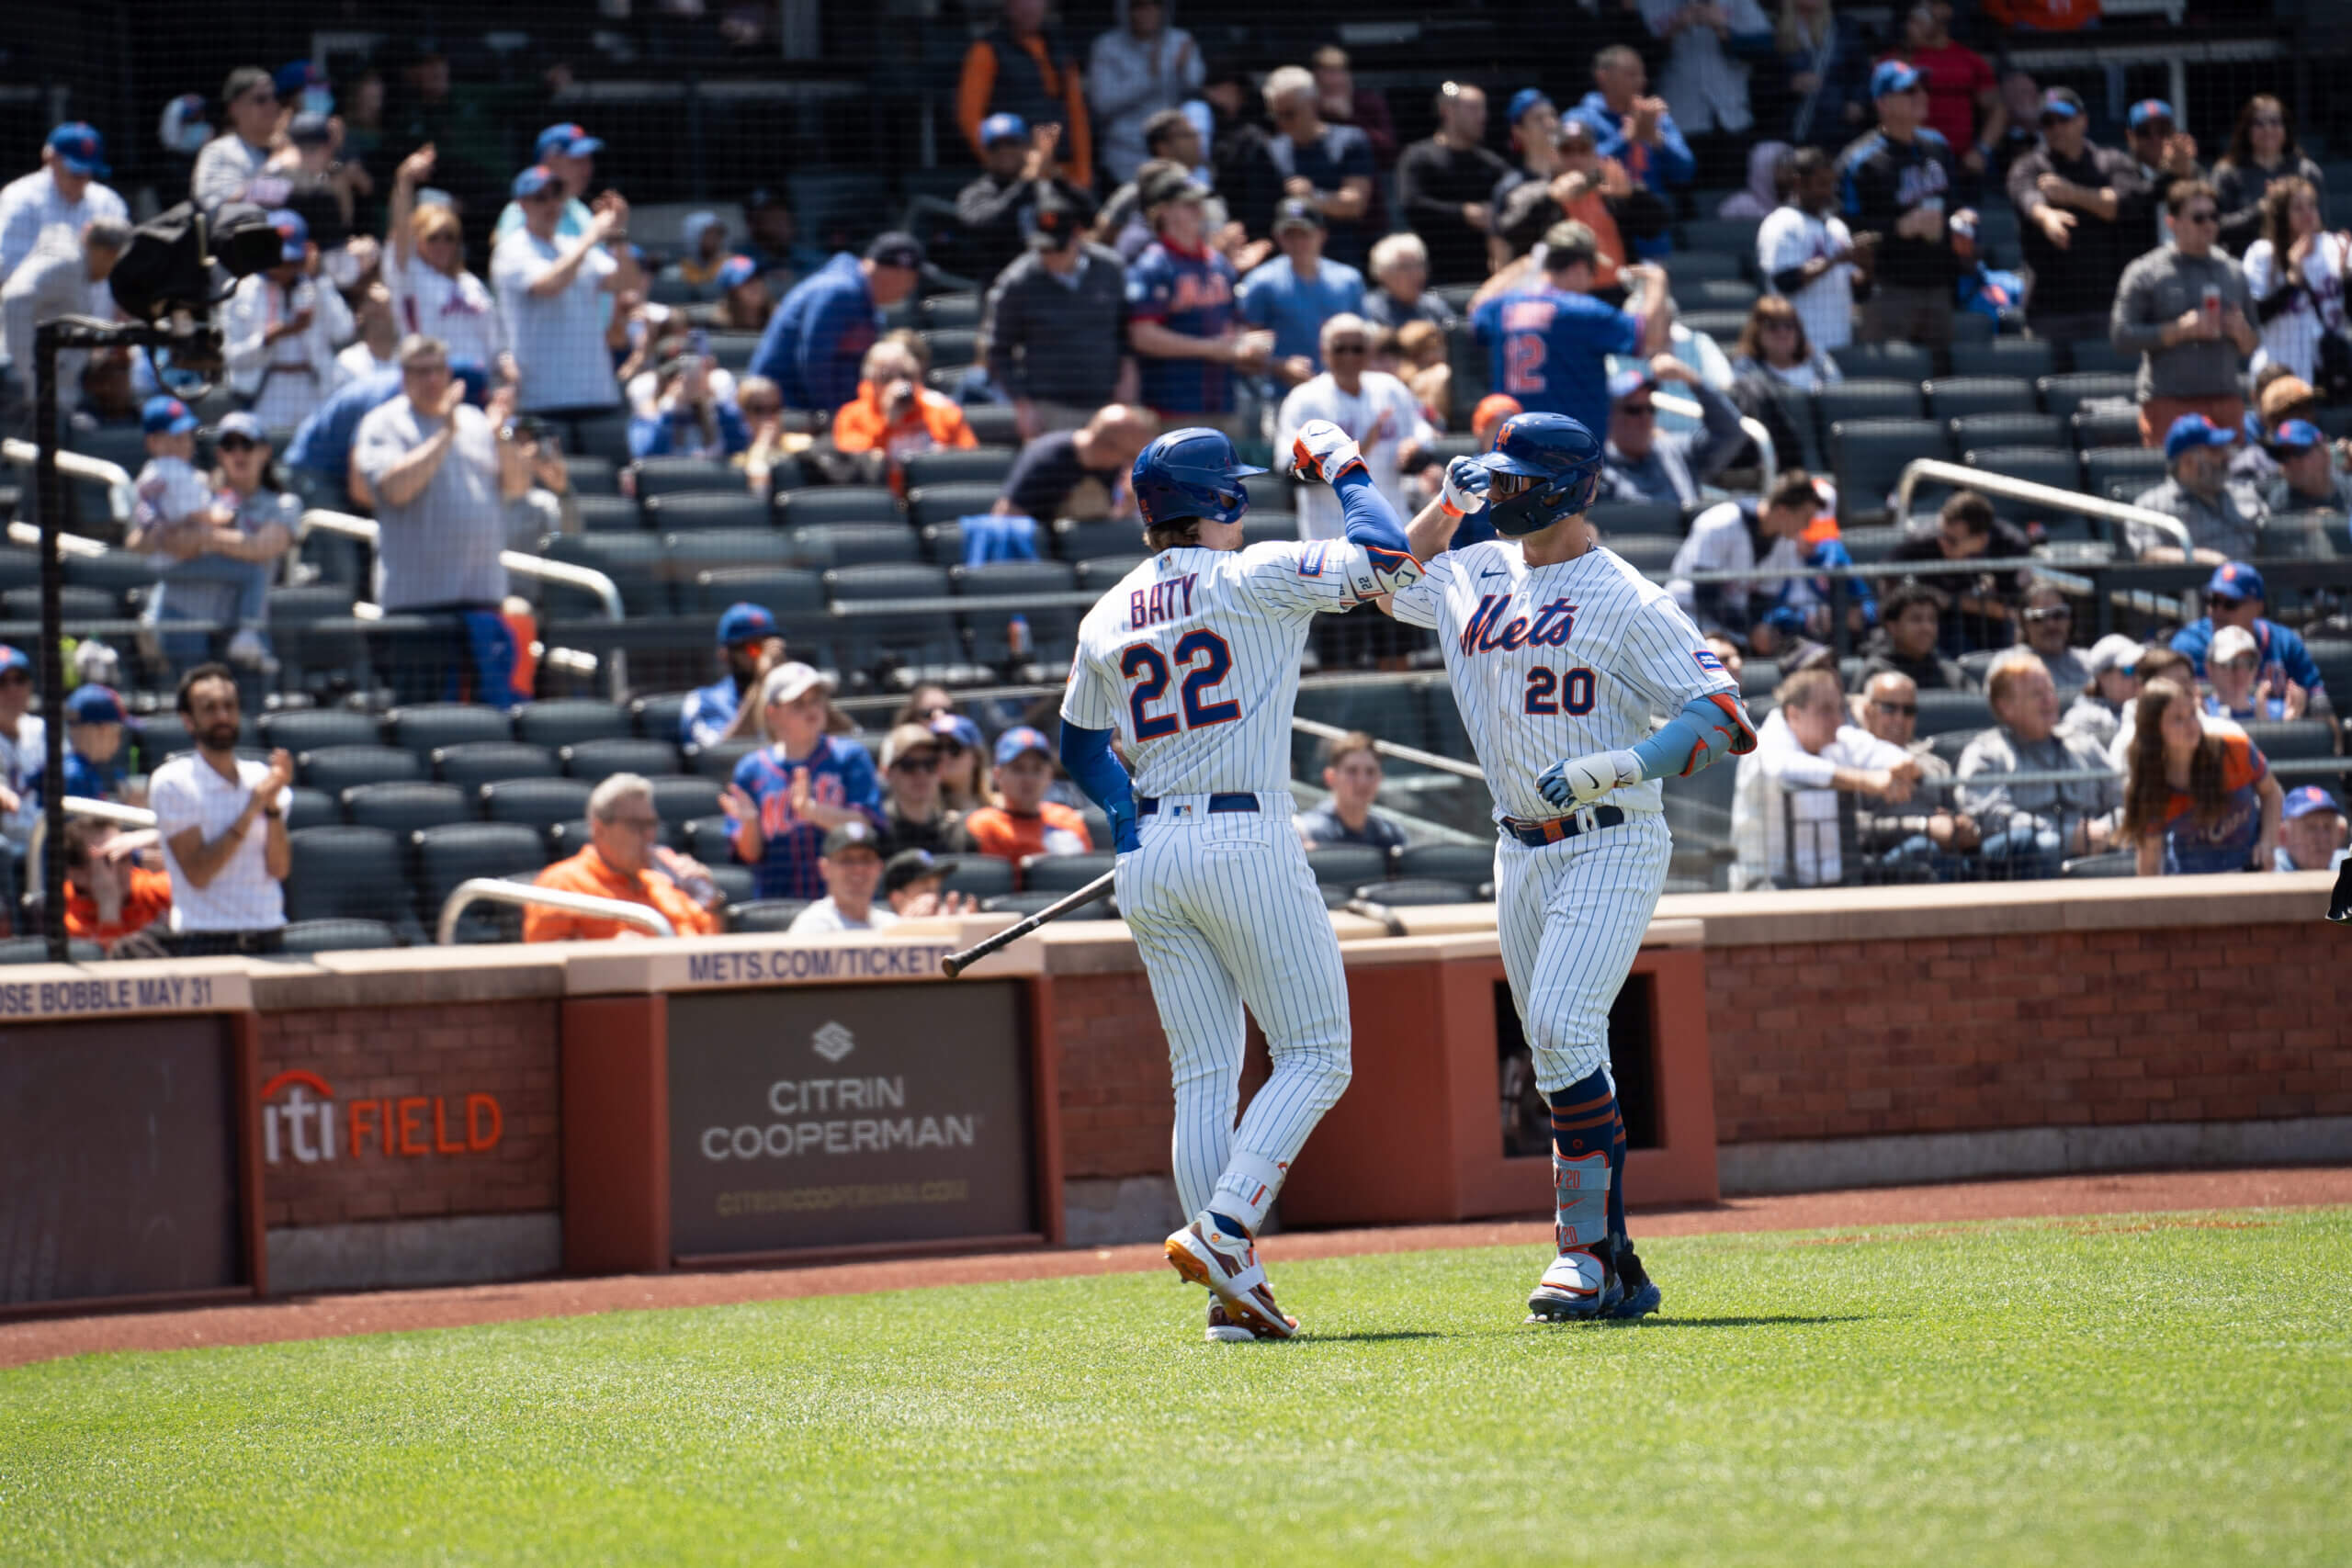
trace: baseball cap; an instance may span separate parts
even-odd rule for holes
[[[450,375],[467,387],[466,400],[474,407],[485,406],[490,387],[490,372],[481,362],[463,358],[451,358],[449,365]]]
[[[281,258],[283,263],[300,263],[306,259],[306,247],[309,237],[309,227],[305,218],[290,209],[281,209],[267,213],[266,220],[277,232],[282,243]]]
[[[2071,119],[2083,116],[2085,109],[2079,95],[2071,88],[2061,86],[2046,90],[2041,99],[2040,117],[2042,121]]]
[[[788,661],[771,670],[763,682],[761,694],[763,706],[796,701],[813,688],[830,687],[830,683],[818,671],[799,661]]]
[[[1554,107],[1551,99],[1540,88],[1529,87],[1517,91],[1509,101],[1507,110],[1507,122],[1515,125],[1529,112],[1539,106],[1549,107]]]
[[[886,894],[895,894],[919,881],[933,877],[943,877],[954,871],[957,863],[955,860],[938,858],[926,849],[910,848],[891,856],[885,864],[883,886]]]
[[[1879,62],[1872,72],[1870,81],[1870,91],[1873,99],[1913,90],[1924,85],[1927,73],[1896,59]]]
[[[981,750],[985,741],[975,721],[965,716],[954,714],[940,714],[933,716],[929,727],[932,734],[944,741],[974,750]]]
[[[102,685],[84,683],[68,695],[63,705],[69,724],[122,723],[126,717],[119,701],[112,691]]]
[[[2177,118],[2169,102],[2155,97],[2134,103],[2128,112],[2128,125],[2131,130],[2141,130],[2150,121],[2160,120],[2168,125],[2175,123]]]
[[[697,248],[701,234],[710,228],[722,225],[718,213],[706,209],[701,209],[687,214],[680,222],[682,241],[690,251]]]
[[[2238,600],[2267,599],[2264,581],[2258,570],[2249,563],[2231,561],[2217,567],[2205,586],[2207,596]]]
[[[2333,812],[2343,815],[2343,808],[2333,795],[2323,786],[2313,784],[2298,787],[2286,795],[2281,810],[2282,818],[2292,820],[2317,812]]]
[[[2259,646],[2250,631],[2244,626],[2223,626],[2215,636],[2208,654],[2207,665],[2225,664],[2247,656],[2258,656]]]
[[[1272,225],[1272,231],[1278,234],[1287,227],[1306,227],[1320,231],[1326,227],[1324,217],[1310,200],[1292,197],[1279,203]]]
[[[30,662],[27,655],[13,646],[0,645],[0,673],[20,671],[30,671]]]
[[[47,146],[69,172],[81,176],[104,178],[111,173],[105,160],[103,139],[97,130],[87,122],[63,122],[53,129],[47,139]]]
[[[602,150],[604,143],[576,123],[566,122],[549,126],[541,131],[535,141],[535,163],[552,155],[586,156]]]
[[[2235,430],[2217,425],[2203,414],[2191,412],[2179,416],[2167,430],[2165,445],[2165,457],[2168,464],[2177,460],[2186,452],[2200,446],[2217,446],[2233,445],[2238,437]]]
[[[1564,148],[1572,142],[1597,143],[1597,133],[1589,123],[1572,116],[1561,118],[1554,138],[1555,148]]]
[[[1030,726],[1016,726],[1007,730],[998,739],[993,754],[994,765],[1003,767],[1020,756],[1034,751],[1052,758],[1053,748],[1041,731]]]
[[[1001,112],[985,118],[979,125],[979,140],[984,150],[1005,141],[1027,141],[1030,130],[1021,116],[1008,112]]]
[[[308,59],[287,62],[273,73],[274,87],[281,98],[289,98],[310,86],[327,86],[331,85],[326,71]]]
[[[217,423],[214,433],[216,439],[232,436],[240,436],[256,443],[267,440],[266,429],[251,412],[237,410],[225,414]]]
[[[1168,169],[1158,174],[1138,190],[1139,202],[1148,210],[1170,201],[1204,199],[1207,193],[1204,188],[1180,169]]]
[[[880,759],[882,767],[887,771],[910,751],[919,749],[927,749],[936,752],[938,738],[928,726],[910,721],[892,728],[885,739]]]
[[[187,434],[198,429],[200,422],[180,399],[167,395],[159,395],[147,400],[141,409],[142,431],[149,435]]]
[[[736,602],[723,612],[717,627],[718,646],[727,647],[775,635],[776,626],[772,614],[764,607],[747,602]]]
[[[315,111],[304,111],[294,116],[288,124],[288,134],[290,141],[299,146],[312,146],[326,145],[333,141],[332,120],[328,115]]]
[[[2270,436],[2269,445],[2281,452],[2298,453],[2324,446],[2327,438],[2315,425],[2306,420],[2288,420]]]
[[[919,270],[924,265],[925,254],[922,243],[912,235],[902,231],[888,231],[878,235],[865,247],[865,258],[879,265]]]
[[[168,150],[184,154],[194,154],[210,139],[211,128],[205,118],[207,100],[200,94],[185,94],[166,105],[160,120],[159,132],[163,145]]]
[[[1654,385],[1653,379],[1645,367],[1636,367],[1623,369],[1611,376],[1607,384],[1610,400],[1613,403],[1623,400]]]
[[[543,164],[535,164],[516,175],[510,187],[510,195],[516,200],[528,200],[558,183],[552,171]]]
[[[2134,670],[2143,646],[2136,640],[2120,633],[2110,633],[2098,639],[2083,657],[2086,669],[2093,676],[2111,671],[2130,672]]]
[[[751,257],[741,254],[731,255],[722,264],[716,276],[717,284],[722,291],[730,290],[752,281],[758,274],[757,265]]]
[[[1048,184],[1041,189],[1030,211],[1027,240],[1031,249],[1058,250],[1080,232],[1092,215],[1084,203],[1074,199],[1057,186]]]
[[[862,848],[879,856],[880,847],[876,831],[871,824],[862,819],[853,819],[837,825],[827,832],[823,840],[820,852],[825,857],[835,858],[852,849]]]

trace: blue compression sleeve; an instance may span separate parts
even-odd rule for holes
[[[1642,780],[1689,775],[1712,763],[1727,751],[1738,756],[1755,750],[1756,736],[1737,696],[1728,694],[1713,694],[1694,698],[1659,730],[1630,749],[1640,763]]]
[[[1380,494],[1364,468],[1356,465],[1331,483],[1343,509],[1346,538],[1371,550],[1409,553],[1406,532],[1390,502]]]
[[[1065,719],[1060,728],[1060,760],[1073,780],[1111,820],[1115,851],[1133,849],[1137,817],[1130,778],[1111,747],[1112,731],[1080,728]]]

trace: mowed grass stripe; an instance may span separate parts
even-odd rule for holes
[[[1638,1328],[1519,1324],[1541,1257],[1506,1248],[1273,1264],[1283,1299],[1314,1337],[1279,1347],[1202,1344],[1199,1296],[1166,1278],[1117,1276],[650,1312],[234,1349],[82,1358],[0,1372],[0,1559],[11,1563],[347,1563],[1162,1562],[1238,1553],[1291,1562],[1995,1563],[2342,1563],[2352,1535],[2352,1210],[1664,1239],[1643,1247],[1669,1310]]]

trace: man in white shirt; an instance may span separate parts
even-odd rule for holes
[[[356,335],[356,324],[339,289],[318,279],[319,252],[310,241],[307,220],[288,209],[267,214],[283,245],[280,265],[240,280],[227,306],[223,326],[224,357],[231,387],[249,400],[248,408],[266,430],[292,430],[341,385],[345,372],[337,358],[337,347]]]
[[[109,174],[99,132],[84,122],[68,122],[53,129],[41,152],[42,168],[0,187],[0,284],[5,284],[51,230],[62,228],[70,234],[82,234],[90,222],[106,218],[129,222],[128,208],[119,194],[99,182]]]
[[[1358,446],[1376,489],[1401,515],[1410,515],[1419,509],[1405,493],[1400,469],[1437,438],[1411,391],[1396,376],[1366,368],[1373,333],[1367,322],[1356,314],[1341,312],[1322,322],[1318,342],[1325,370],[1292,389],[1281,406],[1274,444],[1276,452],[1288,452],[1299,430],[1310,421],[1324,420],[1339,425]],[[1327,485],[1298,486],[1294,499],[1302,539],[1339,539],[1343,530],[1339,500]]]
[[[295,764],[287,750],[275,750],[266,764],[236,756],[241,713],[234,674],[224,665],[207,662],[188,671],[178,683],[177,708],[197,751],[164,761],[151,777],[149,796],[173,889],[173,921],[185,956],[277,952],[285,928],[282,885],[292,862],[285,813]]]
[[[198,154],[191,179],[191,197],[197,207],[209,216],[227,202],[250,199],[248,186],[266,168],[270,153],[269,144],[277,130],[279,106],[272,75],[259,67],[247,65],[233,69],[225,80],[221,96],[230,129],[205,145]]]
[[[876,829],[865,820],[851,820],[830,829],[821,846],[819,868],[828,894],[796,916],[786,933],[794,935],[824,934],[848,931],[882,931],[898,922],[899,917],[888,908],[874,905],[883,869]]]
[[[1842,879],[1838,793],[1869,795],[1894,805],[1908,800],[1920,775],[1920,764],[1908,751],[1849,723],[1837,674],[1824,667],[1794,674],[1778,689],[1778,706],[1758,729],[1757,749],[1738,761],[1731,819],[1737,860],[1730,874],[1733,890],[1835,886]]]
[[[598,197],[586,230],[569,239],[557,234],[566,198],[560,183],[549,169],[537,164],[517,175],[511,191],[525,211],[524,226],[497,242],[491,272],[520,375],[519,409],[547,416],[610,412],[621,400],[604,332],[602,296],[613,288],[619,265],[604,246],[608,235],[626,231],[628,209],[626,201],[612,192]]]
[[[602,150],[603,142],[576,123],[565,122],[546,127],[535,141],[534,163],[553,173],[567,196],[555,231],[559,238],[571,239],[585,232],[593,214],[585,197],[594,174],[594,154]],[[524,227],[526,209],[521,200],[512,200],[502,209],[493,231],[493,243]]]
[[[1819,148],[1804,148],[1792,157],[1791,170],[1794,184],[1789,201],[1764,219],[1757,239],[1758,266],[1770,291],[1788,297],[1798,311],[1809,346],[1824,355],[1852,341],[1853,283],[1863,272],[1869,257],[1857,251],[1847,225],[1837,213],[1838,176],[1834,162]]]

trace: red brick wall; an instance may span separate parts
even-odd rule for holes
[[[291,1068],[313,1073],[332,1089],[335,1110],[335,1157],[305,1163],[293,1157],[290,1125],[279,1122],[277,1162],[264,1166],[265,1223],[272,1227],[452,1215],[551,1211],[560,1207],[556,1002],[534,1000],[469,1003],[418,1008],[293,1011],[259,1014],[260,1076],[265,1085]],[[390,1101],[392,1153],[364,1134],[356,1151],[349,1136],[355,1100]],[[501,1121],[492,1144],[487,1112],[477,1107],[469,1140],[468,1096],[493,1096]],[[401,1152],[401,1100],[413,1101],[407,1130],[412,1152]],[[289,1089],[280,1088],[263,1111],[289,1104]],[[385,1108],[379,1103],[361,1119],[382,1126]]]
[[[1964,938],[1713,948],[1708,953],[1709,1018],[1719,1141],[1724,1144],[1916,1133],[2352,1114],[2352,963],[2342,932],[2315,921],[2243,928],[2178,928]]]
[[[1167,1045],[1146,976],[1137,972],[1057,976],[1054,983],[1054,1013],[1058,1048],[1058,1085],[1065,1179],[1082,1179],[1168,1175],[1174,1110]],[[1261,1036],[1253,1022],[1249,1028],[1241,1100],[1243,1106],[1270,1070]]]

